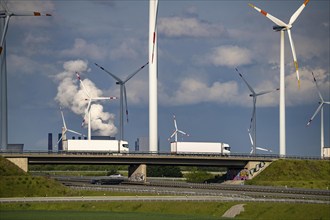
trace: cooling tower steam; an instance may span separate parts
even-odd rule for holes
[[[81,73],[88,72],[88,62],[81,60],[71,60],[73,61],[68,61],[63,64],[64,72],[59,73],[55,76],[55,80],[59,83],[57,90],[57,94],[55,99],[59,104],[61,106],[69,109],[74,113],[84,117],[88,102],[87,98],[88,98],[79,81],[76,77],[76,72]],[[117,129],[114,123],[115,115],[104,111],[103,102],[109,102],[107,101],[101,102],[94,102],[91,106],[91,128],[96,134],[106,136],[113,136],[117,133]],[[93,82],[88,79],[82,79],[86,89],[91,97],[97,97],[104,96],[101,90],[97,88]],[[85,121],[88,121],[88,118],[85,118]],[[84,125],[87,127],[87,124]]]

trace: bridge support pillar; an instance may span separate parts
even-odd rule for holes
[[[130,181],[142,182],[146,182],[147,170],[146,172],[147,167],[146,164],[139,164],[137,165],[131,165],[129,166],[128,175]]]
[[[28,158],[6,158],[13,163],[25,172],[28,172]]]

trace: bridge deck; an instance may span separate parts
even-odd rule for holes
[[[243,167],[250,161],[258,161],[271,162],[275,158],[259,157],[226,156],[214,155],[174,155],[168,154],[164,155],[158,154],[103,154],[71,153],[67,154],[47,153],[23,153],[19,154],[3,153],[2,156],[6,158],[28,158],[28,164],[121,164],[130,165],[135,164],[158,165],[171,165],[194,166],[213,166],[236,167]]]

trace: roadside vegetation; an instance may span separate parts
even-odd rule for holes
[[[23,219],[27,220],[44,219],[52,220],[65,219],[78,220],[82,219],[87,220],[117,219],[115,220],[140,219],[148,220],[159,219],[169,219],[173,220],[186,219],[195,220],[210,219],[226,219],[221,217],[228,209],[234,205],[240,203],[234,202],[143,202],[76,202],[74,203],[24,203],[0,204],[0,208],[1,216],[5,219]],[[282,219],[289,220],[304,219],[330,219],[330,214],[329,205],[311,204],[264,203],[257,203],[249,202],[244,205],[245,211],[240,213],[235,219],[271,220]]]
[[[245,184],[250,185],[278,186],[283,186],[300,188],[319,189],[330,189],[330,160],[324,160],[321,161],[317,160],[285,160],[281,159],[274,162],[261,173],[253,179],[245,182]]]

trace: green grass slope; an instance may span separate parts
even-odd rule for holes
[[[0,211],[2,219],[19,219],[32,220],[39,219],[56,220],[60,219],[81,220],[107,219],[122,220],[132,219],[154,220],[169,219],[173,220],[180,219],[193,220],[230,219],[221,217],[231,206],[241,203],[235,202],[160,202],[127,201],[125,202],[86,202],[64,203],[20,203],[0,204]],[[273,203],[264,203],[246,202],[244,206],[245,211],[241,212],[235,219],[248,220],[248,219],[255,220],[289,220],[330,219],[330,212],[329,205],[325,204],[303,204]]]
[[[14,164],[6,159],[0,156],[0,197],[21,197],[38,196],[57,196],[68,195],[73,194],[71,190],[59,183],[51,179],[43,177],[34,177],[26,173]]]
[[[261,173],[253,179],[246,181],[246,184],[251,185],[283,186],[303,188],[328,189],[330,188],[330,161],[326,160],[318,161],[320,160],[287,160],[281,159],[274,162]]]

